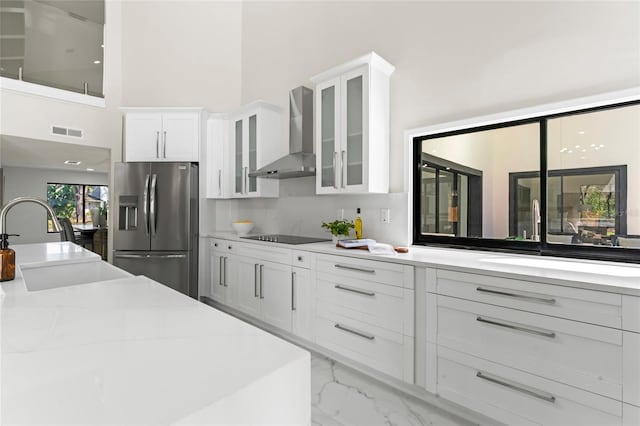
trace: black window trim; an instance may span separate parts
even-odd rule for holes
[[[430,245],[451,248],[486,250],[560,257],[620,262],[640,263],[640,250],[632,248],[600,246],[583,246],[564,244],[550,244],[546,242],[547,228],[547,125],[549,120],[563,117],[614,109],[640,104],[640,98],[615,102],[606,102],[601,105],[571,109],[565,109],[560,112],[534,114],[526,118],[494,122],[477,126],[466,126],[452,130],[437,131],[412,135],[410,139],[412,154],[411,170],[412,176],[412,225],[412,245]],[[540,226],[541,242],[479,238],[454,237],[438,235],[425,235],[420,232],[420,183],[422,159],[422,142],[426,140],[528,124],[539,123],[540,127],[539,143],[540,151],[540,206],[542,218]]]

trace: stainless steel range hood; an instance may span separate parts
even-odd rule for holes
[[[279,179],[314,176],[316,167],[316,159],[313,150],[313,91],[307,87],[301,86],[290,91],[290,102],[289,106],[290,114],[290,125],[289,139],[290,154],[248,174],[251,177],[257,177]]]

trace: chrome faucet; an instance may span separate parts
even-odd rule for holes
[[[57,232],[62,232],[62,228],[59,222],[56,217],[56,215],[52,208],[45,202],[39,199],[30,197],[18,197],[8,202],[4,205],[0,211],[0,235],[5,234],[6,232],[6,217],[9,210],[14,206],[21,203],[28,202],[32,202],[40,205],[45,208],[51,217],[54,229]]]
[[[531,222],[532,228],[531,239],[534,241],[539,241],[540,237],[539,232],[540,232],[539,227],[541,222],[540,207],[538,199],[533,199],[531,206]]]

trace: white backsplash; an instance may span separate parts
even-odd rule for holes
[[[232,222],[239,220],[250,220],[257,225],[251,233],[276,233],[331,238],[330,234],[320,227],[322,222],[335,220],[343,208],[345,219],[355,219],[356,209],[361,207],[361,216],[363,223],[363,233],[365,238],[371,238],[377,241],[400,245],[408,245],[410,238],[408,227],[408,193],[372,194],[310,195],[315,193],[315,177],[280,180],[280,198],[269,199],[203,200],[201,212],[201,232],[206,233],[216,231],[230,231]],[[383,207],[390,209],[390,224],[382,224],[380,220],[380,211]]]

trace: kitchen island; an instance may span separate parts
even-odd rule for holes
[[[68,242],[15,245],[17,267],[15,281],[0,283],[0,341],[1,347],[0,424],[80,424],[84,425],[167,424],[310,424],[310,353],[143,276],[134,276],[36,291],[28,291],[21,269],[82,263],[86,266],[98,266],[99,256]]]

